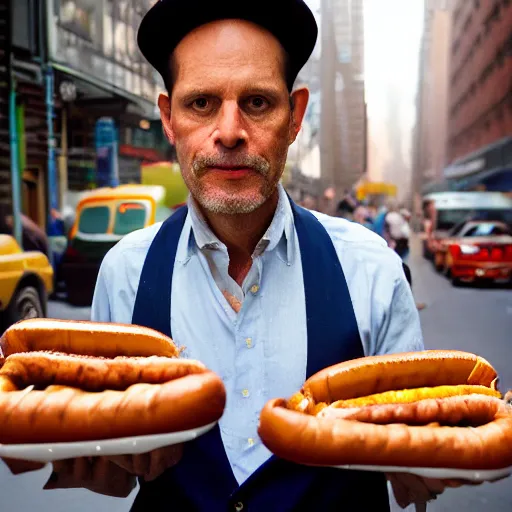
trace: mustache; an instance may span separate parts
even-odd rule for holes
[[[195,175],[199,176],[207,172],[208,168],[215,167],[230,167],[249,168],[259,173],[264,176],[268,175],[270,171],[270,163],[263,157],[256,155],[250,155],[242,154],[239,155],[198,156],[192,163],[192,169]]]

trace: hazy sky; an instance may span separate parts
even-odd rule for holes
[[[415,102],[417,87],[420,43],[423,24],[423,0],[365,0],[365,72],[370,138],[370,153],[369,157],[370,176],[374,179],[398,180],[394,177],[382,174],[388,159],[394,159],[389,150],[388,136],[390,130],[399,130],[403,140],[402,155],[404,161],[410,168],[411,160],[412,130],[415,123]],[[400,93],[400,106],[395,126],[389,126],[388,99],[390,88]]]
[[[371,178],[376,180],[393,178],[382,174],[388,161],[397,159],[390,153],[388,137],[390,131],[400,131],[396,135],[402,138],[402,159],[410,168],[412,132],[415,121],[415,98],[417,86],[419,46],[422,32],[423,16],[423,0],[365,0],[364,6],[365,24],[365,81],[368,110],[370,139],[369,170]],[[399,110],[396,114],[394,126],[389,126],[388,97],[391,87],[400,95]],[[321,0],[305,0],[316,15],[320,6]]]

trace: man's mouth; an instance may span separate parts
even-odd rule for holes
[[[224,165],[217,165],[208,167],[208,171],[216,173],[222,173],[223,178],[228,179],[239,179],[244,178],[253,173],[254,173],[254,169],[250,167],[245,166],[233,165]]]

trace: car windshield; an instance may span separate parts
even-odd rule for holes
[[[500,225],[493,223],[482,223],[477,225],[470,228],[464,235],[466,237],[474,237],[493,236],[497,236],[510,234],[510,231]]]
[[[437,215],[437,230],[447,231],[453,228],[458,224],[462,223],[470,219],[477,221],[485,221],[489,220],[502,222],[512,227],[512,211],[509,209],[476,209],[472,210],[466,209],[451,209],[449,210],[438,210]]]
[[[146,223],[147,211],[145,205],[139,202],[124,202],[119,204],[116,210],[115,220],[113,232],[116,235],[125,235],[133,231],[144,228]]]
[[[467,221],[463,221],[453,226],[449,232],[449,236],[455,236],[459,234],[466,225],[467,223]]]
[[[110,209],[106,206],[88,206],[83,209],[80,216],[78,231],[84,234],[105,234],[108,230],[110,219]]]

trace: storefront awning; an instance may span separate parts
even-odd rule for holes
[[[504,192],[512,192],[512,166],[503,168],[503,167],[486,170],[458,180],[453,180],[452,186],[452,190],[469,190],[481,187],[487,191]]]

